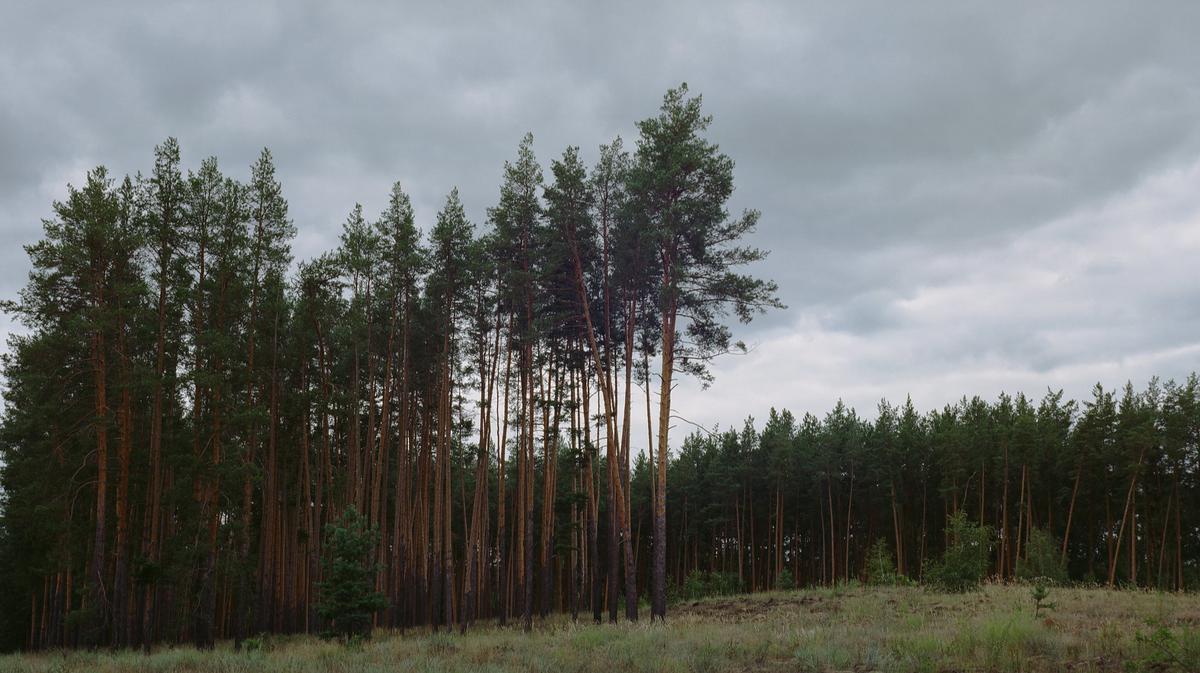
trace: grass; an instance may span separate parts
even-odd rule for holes
[[[1200,600],[1198,596],[1094,589],[1053,589],[1054,611],[1035,619],[1028,586],[989,586],[979,592],[957,595],[932,593],[919,588],[845,587],[708,599],[673,605],[667,625],[629,624],[595,626],[557,616],[527,635],[515,628],[479,627],[467,635],[377,632],[375,640],[351,649],[309,637],[272,637],[260,651],[234,653],[227,644],[210,653],[184,648],[162,648],[147,657],[134,652],[57,652],[0,656],[0,673],[182,673],[186,672],[269,673],[420,671],[538,671],[572,673],[752,671],[881,671],[945,673],[952,671],[1200,671]]]

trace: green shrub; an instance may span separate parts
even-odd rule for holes
[[[879,538],[868,550],[866,561],[866,583],[870,585],[887,586],[898,584],[899,577],[895,561],[886,541]]]
[[[796,587],[795,579],[790,570],[784,567],[777,576],[775,587],[778,590],[794,590]]]
[[[1200,634],[1200,630],[1183,628],[1177,631],[1160,622],[1152,621],[1148,625],[1153,628],[1149,633],[1138,631],[1135,635],[1135,640],[1139,647],[1140,656],[1134,661],[1140,670],[1200,672]]]
[[[242,648],[247,652],[254,652],[264,650],[264,639],[263,634],[256,636],[246,637],[242,642]]]
[[[1015,571],[1017,579],[1028,581],[1035,581],[1052,585],[1064,585],[1069,581],[1066,567],[1061,563],[1060,548],[1053,536],[1040,528],[1033,528],[1030,532],[1025,557],[1017,560]]]
[[[729,595],[738,593],[740,588],[737,576],[731,573],[707,572],[697,570],[689,573],[676,591],[674,598],[678,600],[694,600],[711,596]]]
[[[947,524],[947,531],[950,541],[941,560],[931,563],[924,572],[925,579],[935,587],[948,592],[965,592],[978,588],[987,574],[991,541],[991,529],[968,520],[964,512],[960,511],[949,517]]]

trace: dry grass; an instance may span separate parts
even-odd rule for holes
[[[1028,588],[992,586],[973,594],[944,595],[913,588],[848,587],[706,600],[674,606],[666,626],[645,623],[595,626],[556,618],[527,635],[515,629],[479,628],[467,635],[378,633],[372,642],[351,649],[305,637],[268,639],[262,651],[235,653],[226,646],[204,653],[186,648],[162,649],[147,657],[133,652],[65,652],[0,657],[0,673],[94,673],[218,671],[229,673],[423,671],[526,671],[615,673],[619,671],[1056,671],[1200,670],[1200,596],[1084,589],[1055,589],[1050,598],[1058,607],[1046,617],[1035,620]]]

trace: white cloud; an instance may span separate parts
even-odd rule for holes
[[[677,413],[706,427],[737,425],[747,416],[762,418],[771,406],[822,414],[840,398],[870,417],[880,397],[899,403],[910,393],[920,409],[931,409],[976,394],[992,399],[1002,391],[1039,397],[1048,387],[1065,389],[1069,396],[1085,397],[1096,382],[1115,387],[1129,380],[1140,386],[1153,375],[1183,379],[1200,363],[1200,288],[1196,285],[1194,262],[1200,255],[1200,162],[1153,175],[1122,195],[1036,227],[1003,245],[980,246],[966,251],[906,250],[891,271],[919,279],[910,296],[895,295],[876,307],[892,316],[893,324],[866,335],[838,328],[817,312],[801,309],[789,325],[760,334],[750,355],[724,358],[716,364],[717,384],[705,392],[692,382],[680,386],[673,400]],[[924,268],[907,265],[914,257],[922,260]]]

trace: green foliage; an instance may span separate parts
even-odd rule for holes
[[[247,652],[251,652],[264,651],[272,649],[272,642],[269,634],[258,634],[260,635],[245,638],[242,642],[242,648]]]
[[[796,582],[794,577],[790,570],[786,567],[781,570],[776,579],[776,583],[775,588],[778,590],[794,590],[796,587]]]
[[[676,591],[675,600],[695,600],[707,597],[729,595],[738,593],[740,588],[736,574],[715,572],[693,571],[688,574],[683,583]]]
[[[1134,637],[1141,649],[1140,656],[1133,662],[1135,670],[1161,671],[1182,671],[1186,673],[1200,673],[1200,629],[1183,629],[1175,630],[1160,622],[1151,622],[1152,631],[1146,632],[1138,632]]]
[[[782,308],[775,283],[736,272],[739,267],[763,260],[768,252],[745,244],[745,239],[754,231],[760,212],[751,209],[731,218],[726,206],[733,191],[733,161],[704,136],[713,118],[702,113],[702,96],[691,96],[686,83],[667,92],[657,115],[638,122],[639,138],[635,159],[627,176],[631,223],[644,230],[657,252],[657,271],[661,278],[655,290],[664,325],[675,327],[676,314],[685,316],[685,322],[677,326],[685,338],[676,340],[674,330],[663,329],[663,347],[676,349],[676,367],[706,383],[712,379],[707,364],[716,356],[734,348],[725,318],[731,314],[744,324],[770,308]]]
[[[1015,572],[1018,579],[1062,586],[1068,582],[1067,570],[1061,562],[1059,545],[1053,537],[1041,528],[1033,528],[1030,532],[1025,558],[1017,560]]]
[[[357,639],[370,637],[372,625],[372,613],[388,606],[384,596],[373,589],[379,566],[371,561],[372,548],[378,539],[377,531],[367,526],[365,518],[351,505],[336,523],[326,524],[323,565],[325,580],[318,583],[319,599],[316,612],[329,622],[329,628],[323,635],[330,638],[336,637],[349,645]]]
[[[929,564],[924,574],[927,582],[944,591],[955,593],[968,591],[978,588],[987,574],[991,541],[991,527],[982,526],[967,519],[965,512],[961,510],[948,518],[947,529],[950,541],[941,560]]]
[[[1042,581],[1036,581],[1031,590],[1031,596],[1034,602],[1034,617],[1038,617],[1043,609],[1048,610],[1052,609],[1056,606],[1052,603],[1047,602],[1049,595],[1049,589],[1046,583]]]
[[[886,541],[879,538],[869,549],[866,561],[866,580],[868,584],[878,586],[891,586],[909,583],[906,577],[898,573],[894,557]]]

